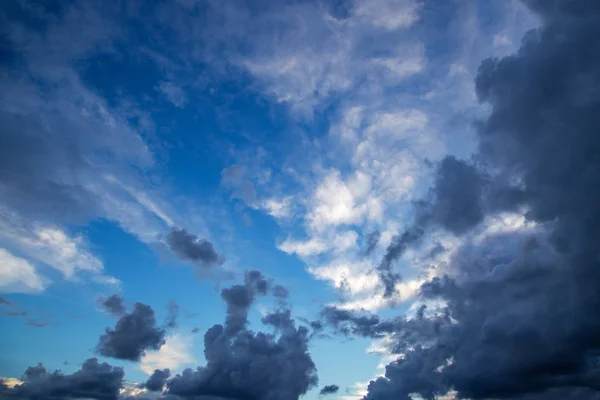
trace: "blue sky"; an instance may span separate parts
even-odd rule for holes
[[[518,0],[454,1],[415,0],[224,1],[201,0],[105,2],[68,1],[32,2],[23,0],[3,4],[0,16],[3,34],[0,44],[1,130],[18,125],[25,134],[12,142],[23,154],[2,153],[0,181],[0,294],[11,303],[2,307],[0,377],[19,377],[28,366],[42,362],[47,368],[73,372],[92,355],[99,335],[116,321],[98,305],[98,298],[117,293],[128,301],[152,305],[160,322],[167,316],[166,306],[172,298],[180,307],[178,326],[168,332],[166,344],[158,351],[148,351],[139,363],[106,359],[125,368],[127,380],[142,382],[156,368],[169,368],[175,372],[204,363],[202,334],[212,325],[223,321],[225,308],[218,291],[242,280],[245,270],[256,269],[289,289],[294,318],[313,320],[326,304],[388,316],[413,312],[419,304],[414,297],[421,283],[438,274],[459,239],[438,232],[421,248],[408,252],[397,266],[404,278],[394,299],[384,298],[377,275],[373,273],[390,242],[411,220],[411,201],[423,195],[431,183],[431,163],[449,154],[467,158],[474,149],[473,121],[490,111],[475,98],[474,79],[482,59],[514,53],[524,32],[538,25],[538,20]],[[311,339],[310,349],[319,373],[319,385],[302,398],[317,399],[321,385],[338,384],[341,390],[330,398],[361,398],[369,381],[383,372],[382,367],[393,358],[384,340],[333,337]],[[180,258],[165,245],[165,237],[172,228],[180,228],[211,242],[226,262],[208,270]],[[486,223],[474,236],[520,228],[527,224],[517,215]],[[251,330],[262,330],[261,315],[275,306],[271,299],[260,299],[249,315]],[[368,233],[378,231],[382,236],[371,255],[363,256]],[[425,257],[440,241],[446,248],[433,263]]]

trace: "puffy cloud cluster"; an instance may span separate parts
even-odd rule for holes
[[[120,359],[134,361],[139,361],[147,350],[158,350],[165,342],[166,330],[157,326],[154,310],[150,306],[140,303],[135,303],[132,311],[123,315],[117,322],[114,329],[107,327],[105,333],[101,335],[97,347],[98,353],[106,357],[110,357]]]
[[[90,359],[83,364],[82,370],[70,375],[64,375],[58,371],[50,374],[41,365],[29,368],[17,386],[5,382],[0,388],[0,398],[30,399],[34,400],[83,398],[106,400],[126,398],[139,400],[154,399],[186,399],[190,398],[219,399],[293,400],[317,385],[317,371],[308,349],[310,336],[307,327],[296,326],[286,302],[288,292],[286,288],[275,283],[256,270],[250,270],[245,273],[244,283],[223,289],[220,295],[226,304],[227,312],[224,325],[218,324],[208,329],[204,337],[206,365],[193,370],[189,368],[173,377],[169,368],[154,370],[146,382],[134,386],[124,384],[122,369],[99,363],[96,359]],[[100,338],[97,350],[103,356],[132,361],[139,361],[147,350],[158,350],[165,342],[165,329],[157,326],[153,309],[148,305],[135,303],[131,312],[125,312],[123,299],[116,295],[98,300],[114,315],[114,311],[124,312],[113,329],[108,328]],[[249,309],[258,296],[270,295],[278,300],[279,308],[263,317],[263,325],[273,328],[274,333],[254,332],[246,328]],[[165,326],[170,327],[176,304],[171,302],[168,309],[170,313]]]
[[[182,228],[173,228],[165,237],[166,243],[176,256],[183,260],[190,261],[203,266],[212,266],[220,264],[224,261],[223,257],[217,253],[212,243],[205,239],[202,239]]]
[[[295,399],[317,384],[316,368],[308,350],[309,332],[304,326],[296,327],[289,309],[283,308],[265,316],[262,323],[275,327],[278,334],[256,333],[246,329],[248,311],[258,295],[266,295],[271,289],[271,283],[258,270],[246,271],[244,285],[237,285],[224,289],[221,294],[228,307],[225,325],[216,324],[206,332],[204,337],[206,365],[193,370],[187,369],[167,382],[168,393],[184,397],[203,396],[214,396],[218,398],[236,398],[269,400],[282,399]],[[274,295],[286,294],[276,285],[273,289]]]
[[[108,297],[101,297],[98,301],[101,307],[112,316],[119,317],[126,313],[126,307],[125,300],[117,294],[115,294]]]
[[[162,391],[167,381],[170,376],[170,369],[162,369],[164,370],[157,369],[151,375],[143,386],[150,391]]]
[[[28,368],[21,379],[22,383],[9,387],[5,383],[0,384],[0,397],[4,399],[37,399],[41,400],[82,398],[100,400],[118,400],[123,381],[124,373],[122,368],[114,367],[106,363],[101,363],[94,357],[84,362],[81,369],[69,375],[65,375],[59,371],[49,372],[40,364],[37,366]]]

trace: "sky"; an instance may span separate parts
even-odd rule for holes
[[[33,400],[315,400],[319,399],[364,400],[600,400],[600,189],[600,3],[594,0],[113,0],[13,0],[0,7],[0,398]]]

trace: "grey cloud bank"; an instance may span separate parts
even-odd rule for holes
[[[447,275],[426,283],[421,289],[421,300],[441,300],[447,304],[434,330],[410,330],[405,323],[393,327],[393,351],[405,355],[386,367],[385,377],[371,381],[365,400],[408,399],[413,393],[429,400],[455,389],[459,398],[482,399],[585,399],[598,397],[600,370],[598,366],[600,323],[597,312],[600,306],[600,269],[597,246],[600,229],[600,141],[597,132],[600,120],[600,47],[595,39],[600,33],[600,2],[585,0],[524,2],[544,19],[541,28],[528,32],[516,54],[499,59],[488,59],[482,63],[475,83],[478,98],[492,107],[490,117],[479,122],[477,127],[479,143],[476,164],[446,157],[439,165],[433,190],[434,200],[425,206],[429,217],[442,228],[459,235],[480,224],[487,215],[503,211],[525,210],[526,219],[537,224],[535,237],[495,234],[480,243],[467,244],[451,262]],[[357,315],[333,314],[332,321],[357,334],[369,335],[381,331],[382,321],[359,320]],[[493,247],[494,243],[509,243],[517,239],[519,246]],[[392,250],[401,251],[406,248],[401,236]],[[425,315],[412,320],[418,326],[431,318]],[[492,248],[501,248],[500,253],[489,253]],[[389,257],[395,258],[394,251],[388,251]]]

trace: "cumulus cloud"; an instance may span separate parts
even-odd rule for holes
[[[222,295],[227,304],[227,319],[225,325],[215,325],[208,330],[204,336],[206,365],[193,370],[188,368],[167,382],[168,393],[184,397],[246,398],[271,400],[280,399],[295,399],[317,384],[316,369],[308,351],[309,331],[305,328],[296,326],[288,310],[280,310],[264,317],[263,322],[278,329],[279,335],[259,332],[255,333],[245,328],[245,320],[249,306],[254,300],[254,294],[260,292],[260,286],[255,283],[264,281],[262,275],[254,274],[254,278],[248,279],[246,285],[239,285],[223,290]]]
[[[125,300],[117,294],[114,294],[108,297],[102,297],[98,299],[99,304],[103,307],[103,309],[111,315],[115,317],[119,317],[126,313],[126,307]]]
[[[151,375],[143,386],[150,391],[162,391],[167,381],[170,376],[170,369],[165,369],[161,370],[157,369]]]
[[[325,395],[334,394],[338,392],[339,390],[339,386],[334,384],[330,385],[327,385],[322,388],[319,393],[321,395]]]
[[[176,256],[183,260],[190,261],[198,265],[208,267],[217,265],[224,262],[223,257],[217,253],[212,243],[205,239],[202,239],[184,229],[173,228],[165,237],[166,243]]]
[[[81,398],[87,398],[101,400],[114,400],[118,399],[123,380],[124,373],[122,368],[114,367],[106,363],[101,363],[94,357],[84,362],[81,369],[69,375],[65,375],[59,371],[50,373],[40,364],[34,367],[30,367],[25,371],[20,383],[9,387],[3,382],[0,386],[0,394],[3,398],[12,399]]]
[[[248,312],[250,307],[253,303],[257,295],[266,295],[270,287],[270,283],[263,275],[260,271],[254,270],[250,270],[245,273],[245,285],[235,285],[229,288],[224,288],[221,292],[221,296],[227,305],[227,313],[225,325],[225,332],[229,335],[234,335],[245,328],[247,321]]]
[[[165,343],[165,330],[161,328],[157,327],[154,311],[150,306],[140,303],[135,303],[132,311],[122,316],[117,322],[114,329],[107,327],[105,333],[100,336],[99,342],[96,348],[97,352],[103,356],[132,361],[139,361],[144,355],[147,350],[159,350]]]

